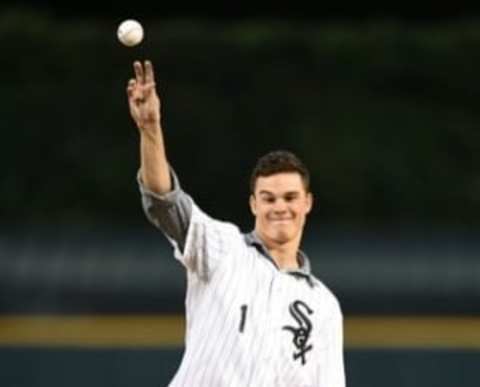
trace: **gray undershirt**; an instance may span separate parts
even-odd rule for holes
[[[146,189],[141,180],[140,173],[136,176],[142,196],[142,205],[148,219],[152,223],[170,238],[176,241],[181,251],[184,249],[187,233],[192,213],[192,198],[181,189],[179,181],[173,169],[170,169],[170,173],[172,185],[172,190],[166,194],[160,195]]]

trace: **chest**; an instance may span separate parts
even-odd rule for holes
[[[225,282],[230,291],[228,296],[226,292],[218,291],[217,296],[225,299],[219,300],[224,314],[224,323],[230,326],[237,331],[238,342],[240,346],[244,345],[253,357],[284,367],[290,367],[294,369],[308,369],[310,364],[318,362],[327,344],[326,328],[325,323],[327,319],[325,307],[319,290],[308,282],[306,278],[295,276],[289,273],[280,271],[274,264],[263,257],[253,257],[251,261],[235,268],[227,277],[234,277],[235,280]]]

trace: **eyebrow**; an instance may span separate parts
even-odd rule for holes
[[[301,193],[298,191],[288,191],[284,193],[283,192],[282,196],[293,195],[298,195]],[[259,193],[259,195],[266,195],[275,196],[275,194],[269,191],[265,190],[261,190]]]

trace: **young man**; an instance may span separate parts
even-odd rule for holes
[[[127,91],[131,114],[140,132],[141,166],[138,179],[145,211],[150,221],[162,231],[174,247],[174,256],[186,267],[187,279],[186,308],[186,346],[182,362],[170,386],[207,387],[345,387],[342,314],[337,298],[311,273],[308,258],[299,248],[306,219],[312,207],[312,195],[309,189],[309,173],[299,159],[290,152],[281,151],[271,152],[260,159],[252,174],[250,207],[255,219],[254,231],[243,235],[235,225],[213,219],[203,212],[181,188],[177,177],[167,162],[161,125],[160,100],[156,92],[152,63],[134,62],[135,79],[129,81]]]

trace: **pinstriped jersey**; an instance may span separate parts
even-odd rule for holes
[[[302,269],[292,271],[280,270],[274,262],[255,233],[244,234],[233,224],[213,219],[202,211],[189,196],[182,192],[189,202],[188,221],[183,238],[177,238],[161,227],[174,249],[174,255],[185,267],[187,276],[185,349],[181,363],[169,387],[345,387],[345,378],[343,360],[343,322],[341,309],[335,296],[325,285],[311,274],[306,256],[301,255]],[[158,218],[159,214],[151,209],[159,199],[143,191],[145,209],[151,221],[158,226],[162,223]]]

